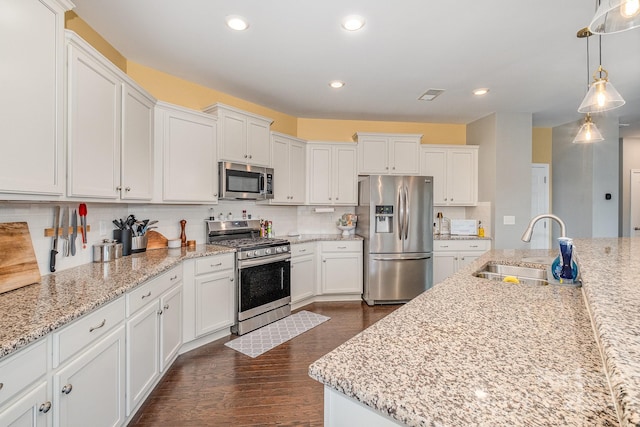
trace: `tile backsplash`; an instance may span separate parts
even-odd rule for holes
[[[221,201],[215,205],[176,205],[87,203],[88,210],[87,223],[92,228],[87,237],[87,247],[83,249],[79,235],[76,243],[77,251],[76,256],[64,257],[58,253],[56,265],[58,271],[92,262],[92,246],[106,238],[112,238],[114,226],[111,221],[118,218],[125,219],[129,214],[133,214],[139,219],[158,220],[157,231],[169,239],[180,238],[180,220],[187,220],[185,231],[187,238],[201,244],[206,242],[204,219],[223,213],[226,218],[230,212],[234,219],[242,218],[242,211],[246,210],[254,219],[268,219],[272,221],[275,236],[283,236],[295,232],[303,234],[340,234],[335,222],[345,213],[355,213],[355,207],[351,206],[334,207],[332,212],[315,212],[319,206],[274,206],[253,202]],[[53,218],[54,206],[68,207],[72,209],[78,209],[78,203],[70,202],[55,203],[51,202],[0,202],[0,222],[27,222],[29,227],[35,253],[41,274],[49,274],[49,255],[52,245],[52,237],[44,237],[44,229],[53,227]],[[433,213],[442,212],[447,217],[455,219],[478,219],[482,221],[486,231],[486,236],[490,236],[490,224],[491,208],[490,203],[480,203],[475,207],[435,207]]]

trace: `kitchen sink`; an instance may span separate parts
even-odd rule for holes
[[[499,263],[489,262],[479,270],[473,273],[474,276],[492,280],[529,285],[548,285],[549,283],[546,268],[527,267],[501,264]]]

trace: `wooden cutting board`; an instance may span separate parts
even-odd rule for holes
[[[168,248],[168,239],[161,234],[153,230],[151,230],[146,233],[147,237],[147,250],[154,249]]]
[[[28,285],[40,282],[41,278],[29,231],[27,222],[14,222],[12,223],[0,223],[0,293],[10,291]]]

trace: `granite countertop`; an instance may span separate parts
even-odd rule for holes
[[[480,237],[476,235],[438,235],[434,234],[433,239],[436,240],[491,240],[491,238],[489,237]]]
[[[365,239],[358,235],[353,234],[348,236],[349,237],[344,237],[340,234],[301,234],[297,236],[277,236],[277,237],[289,240],[290,244],[294,244],[311,242],[318,241],[361,241]]]
[[[185,248],[177,249],[156,249],[128,256],[106,263],[93,263],[43,276],[40,283],[23,287],[0,295],[0,358],[6,356],[58,328],[112,300],[151,278],[179,264],[186,259],[213,255],[236,251],[230,248],[212,245],[199,245],[194,249]]]
[[[470,274],[489,260],[536,266],[534,259],[554,257],[558,251],[493,250],[440,284],[416,298],[311,365],[308,371],[311,377],[340,392],[407,425],[418,426],[444,426],[477,425],[486,426],[549,425],[598,426],[639,425],[640,381],[640,319],[637,313],[640,296],[635,273],[640,269],[640,240],[620,239],[575,240],[584,283],[582,288],[556,286],[529,286],[513,285],[474,277]],[[607,379],[612,383],[613,398]]]

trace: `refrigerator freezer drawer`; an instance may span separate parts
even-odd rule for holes
[[[423,253],[419,254],[368,254],[368,268],[365,279],[363,298],[368,305],[383,303],[394,303],[407,302],[426,290],[432,287],[433,279],[433,258],[431,253]]]

